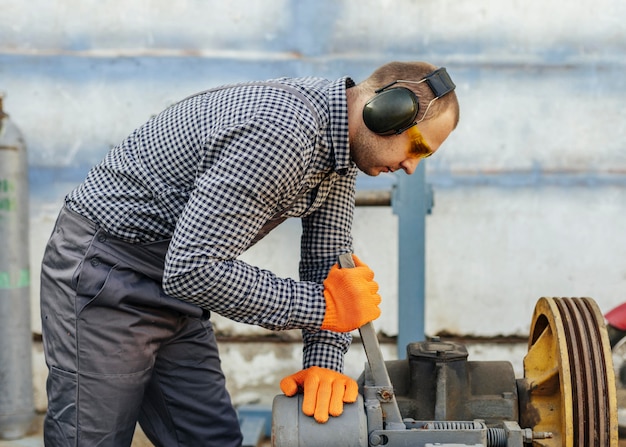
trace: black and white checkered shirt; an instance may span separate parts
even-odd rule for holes
[[[341,371],[351,336],[319,330],[325,311],[322,282],[339,254],[352,251],[351,231],[357,170],[349,157],[346,88],[352,82],[348,77],[333,81],[309,77],[287,78],[224,87],[200,93],[171,106],[136,130],[90,171],[85,181],[67,196],[66,202],[70,208],[96,222],[108,232],[132,243],[143,243],[172,238],[165,262],[163,288],[169,295],[238,321],[275,330],[302,328],[304,339],[304,367],[316,365]],[[284,219],[290,217],[302,217],[300,281],[278,277],[270,272],[236,260],[238,256]]]

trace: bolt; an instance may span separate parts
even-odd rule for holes
[[[537,439],[548,439],[553,438],[553,433],[549,432],[533,432],[531,428],[527,428],[522,430],[523,440],[524,443],[531,443]]]
[[[394,396],[394,395],[393,391],[386,389],[382,389],[379,394],[381,399],[386,402],[386,401],[390,401]]]
[[[553,438],[553,433],[549,432],[534,432],[532,433],[533,439],[548,439]]]
[[[382,441],[381,437],[380,436],[376,434],[372,434],[369,439],[371,447],[372,446],[379,446]]]

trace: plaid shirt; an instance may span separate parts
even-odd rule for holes
[[[314,365],[343,371],[343,357],[350,343],[350,335],[319,330],[326,310],[322,282],[339,254],[352,251],[351,231],[357,170],[349,157],[346,87],[353,83],[348,77],[333,81],[309,77],[305,78],[282,78],[264,82],[231,85],[199,93],[171,106],[136,130],[90,171],[85,181],[69,194],[66,200],[70,208],[96,222],[109,233],[132,243],[147,243],[171,238],[165,264],[163,287],[167,294],[240,322],[257,325],[274,330],[303,328],[304,368]],[[291,217],[302,218],[300,281],[278,277],[270,272],[242,262],[236,258],[284,219]]]

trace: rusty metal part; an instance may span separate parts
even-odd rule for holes
[[[524,379],[518,382],[518,390],[520,398],[520,426],[531,427],[533,432],[548,432],[553,436],[545,439],[533,439],[533,446],[554,447],[618,447],[616,388],[610,346],[603,317],[594,301],[589,298],[541,298],[536,305],[530,333],[528,352],[524,360]]]

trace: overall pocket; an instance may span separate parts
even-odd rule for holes
[[[84,308],[94,301],[103,290],[111,274],[117,265],[106,261],[96,254],[92,255],[89,252],[78,268],[75,274],[74,281],[76,285],[76,298],[75,307],[77,316],[82,312]]]
[[[76,437],[76,410],[77,384],[76,373],[67,372],[51,366],[46,386],[48,402],[47,416],[45,420],[45,425],[46,441],[52,445],[74,445]]]

